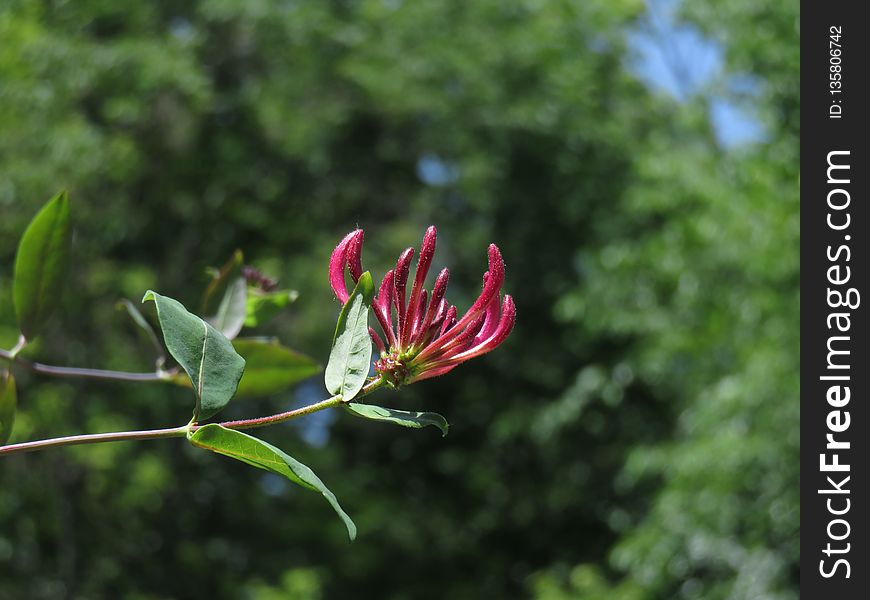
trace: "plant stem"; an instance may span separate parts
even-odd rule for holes
[[[203,426],[198,424],[192,424],[174,428],[79,435],[47,439],[0,446],[0,456],[29,452],[57,447],[123,441],[159,439],[164,438],[183,437]],[[256,428],[280,423],[340,405],[345,402],[340,394],[308,406],[264,417],[217,423],[226,428],[239,430]],[[376,379],[365,386],[356,397],[362,397],[383,386],[386,382],[382,379]]]
[[[229,429],[252,429],[280,423],[340,405],[345,402],[341,395],[336,395],[317,403],[300,408],[268,416],[250,419],[222,422],[218,424]],[[387,382],[383,379],[379,378],[364,386],[356,398],[362,397],[376,390]],[[191,431],[198,429],[201,425],[192,425]]]
[[[108,370],[55,366],[42,364],[37,362],[33,362],[17,357],[17,352],[15,348],[11,351],[0,350],[0,359],[15,363],[31,371],[45,375],[56,377],[72,377],[105,380],[136,382],[155,382],[165,380],[168,373],[156,372],[138,373]]]
[[[342,403],[341,395],[337,395],[317,403],[300,408],[268,416],[249,419],[223,422],[218,424],[229,429],[252,429],[280,423],[329,408],[335,407]],[[199,429],[202,425],[191,425],[191,432]]]
[[[145,440],[175,437],[184,437],[188,430],[187,426],[174,428],[136,431],[130,431],[70,436],[26,442],[4,446],[0,446],[0,456],[30,452],[50,448],[77,445],[136,440]]]

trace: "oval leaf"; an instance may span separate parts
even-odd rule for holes
[[[17,395],[15,383],[12,373],[8,371],[0,372],[0,445],[5,444],[11,435],[14,422],[17,400]]]
[[[246,367],[237,392],[238,397],[259,397],[271,395],[285,390],[302,380],[316,374],[321,370],[321,366],[313,359],[283,346],[276,341],[257,339],[239,339],[233,341],[234,349],[246,360]]]
[[[240,332],[245,323],[247,308],[247,284],[244,278],[238,277],[230,282],[219,305],[216,315],[209,319],[210,323],[230,340],[234,339]]]
[[[423,412],[405,411],[367,404],[351,403],[346,405],[346,409],[355,416],[378,421],[384,421],[411,428],[422,428],[426,426],[435,426],[442,432],[442,437],[447,436],[449,425],[447,421],[441,414],[430,412]]]
[[[310,490],[321,493],[345,524],[350,539],[354,540],[356,536],[356,526],[339,504],[336,497],[310,468],[268,443],[243,432],[229,429],[217,424],[211,424],[197,429],[189,437],[189,441],[195,446],[228,456],[251,465],[283,476],[295,483]]]
[[[329,393],[341,395],[346,402],[352,399],[364,385],[371,366],[372,343],[368,331],[368,315],[374,291],[370,272],[364,272],[342,309],[338,319],[329,361],[325,371],[325,383]]]
[[[180,302],[148,290],[142,301],[152,300],[156,303],[158,317],[168,351],[187,373],[190,378],[197,400],[192,421],[208,419],[222,409],[234,396],[245,367],[245,360],[236,353],[230,341],[208,323],[187,311]]]
[[[46,204],[34,218],[25,231],[19,245],[16,258],[13,283],[14,304],[19,327],[23,335],[29,340],[38,335],[57,305],[68,263],[71,232],[69,217],[69,203],[65,192],[61,192]]]

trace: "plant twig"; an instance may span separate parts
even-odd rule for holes
[[[145,440],[185,436],[188,430],[187,425],[176,428],[91,434],[70,436],[12,444],[0,447],[0,456],[29,452],[51,448],[67,446],[111,442],[135,440]]]
[[[39,374],[56,377],[67,377],[136,382],[154,382],[166,380],[173,372],[128,372],[109,370],[55,366],[26,360],[16,356],[12,351],[0,350],[0,359],[7,360]]]
[[[341,395],[337,395],[317,403],[296,409],[268,416],[250,419],[222,422],[218,424],[229,429],[252,429],[280,423],[329,408],[335,407],[342,403]],[[191,431],[195,431],[204,425],[195,424],[191,426]]]
[[[175,428],[79,435],[47,439],[0,446],[0,457],[8,455],[23,453],[58,447],[77,445],[138,440],[146,440],[177,437],[183,437],[203,426],[199,424],[191,424]],[[341,395],[336,395],[311,405],[269,416],[250,419],[220,422],[219,425],[231,429],[239,430],[250,429],[281,423],[326,409],[338,406],[345,402]],[[356,397],[362,397],[381,387],[387,382],[380,378],[372,381],[364,387]]]
[[[340,405],[345,402],[341,395],[336,395],[317,403],[296,409],[263,417],[223,422],[218,424],[229,429],[252,429],[277,424]],[[379,378],[372,381],[364,387],[356,397],[362,397],[383,386],[387,381]],[[191,426],[191,431],[198,429],[201,425],[195,424]]]

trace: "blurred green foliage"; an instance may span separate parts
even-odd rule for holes
[[[451,300],[466,307],[479,289],[487,242],[499,243],[508,265],[506,287],[518,304],[518,324],[505,346],[442,377],[379,399],[396,408],[439,411],[451,421],[450,435],[398,428],[336,414],[265,430],[263,436],[316,470],[361,528],[353,546],[323,501],[274,477],[170,441],[73,448],[3,459],[0,465],[0,599],[105,598],[512,598],[558,599],[797,598],[798,560],[799,141],[798,6],[781,0],[687,3],[684,17],[724,45],[729,70],[757,77],[761,89],[745,98],[764,122],[767,138],[746,148],[722,149],[709,126],[710,91],[681,104],[651,92],[626,70],[626,32],[643,14],[642,2],[502,1],[449,2],[211,0],[139,3],[8,0],[0,8],[0,342],[9,349],[17,336],[9,286],[17,241],[34,212],[61,187],[69,190],[76,227],[68,294],[30,355],[55,364],[149,371],[154,352],[115,302],[154,288],[196,307],[213,267],[242,247],[247,260],[301,296],[263,331],[325,363],[338,310],[325,279],[329,251],[357,224],[367,230],[363,263],[377,275],[432,222],[440,228],[434,270],[451,267]],[[82,432],[179,425],[189,417],[190,389],[46,379],[19,370],[15,441]],[[326,395],[317,377],[294,393],[230,403],[226,416],[255,416]]]

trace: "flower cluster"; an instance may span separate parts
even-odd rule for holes
[[[483,292],[460,319],[455,306],[449,304],[445,297],[449,275],[447,268],[438,273],[430,294],[423,286],[434,256],[437,234],[434,226],[430,226],[424,235],[416,270],[409,295],[407,288],[414,248],[410,247],[400,254],[396,268],[387,272],[373,301],[372,308],[384,335],[383,339],[373,328],[369,328],[371,337],[381,354],[374,367],[380,376],[395,387],[445,374],[463,362],[491,351],[505,340],[513,328],[517,311],[510,295],[499,298],[505,275],[505,265],[496,244],[490,244],[488,251],[489,269],[483,276]],[[344,304],[350,296],[344,277],[346,266],[353,281],[357,282],[362,274],[361,256],[364,232],[359,228],[346,236],[333,251],[329,268],[330,283],[338,300]]]

